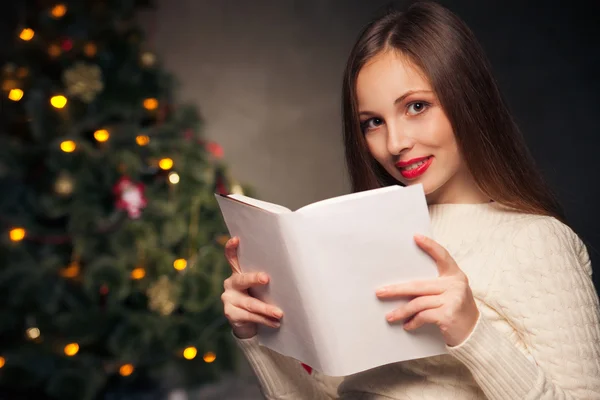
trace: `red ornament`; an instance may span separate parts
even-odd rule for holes
[[[225,195],[229,194],[228,190],[221,175],[220,174],[217,176],[216,183],[216,189],[217,193]]]
[[[301,363],[303,367],[308,373],[308,374],[312,374],[312,367],[309,366],[303,363]]]
[[[218,144],[215,142],[208,142],[204,145],[208,152],[210,152],[215,158],[220,159],[224,156],[224,152],[222,147]]]
[[[119,179],[113,188],[113,192],[117,198],[115,205],[117,209],[122,209],[127,211],[129,218],[136,219],[141,216],[141,210],[147,205],[147,201],[144,195],[144,185],[141,183],[133,183],[129,178],[124,176]]]
[[[72,40],[67,38],[62,41],[61,46],[63,51],[69,51],[73,48],[73,44]]]

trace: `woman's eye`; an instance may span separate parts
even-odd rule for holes
[[[421,101],[417,102],[414,102],[408,105],[407,110],[408,110],[408,114],[412,115],[416,115],[421,113],[427,108],[429,104],[425,102]]]
[[[367,130],[374,129],[383,124],[383,120],[379,118],[372,118],[360,123],[362,132],[366,132]]]

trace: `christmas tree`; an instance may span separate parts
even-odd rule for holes
[[[135,20],[140,2],[99,0],[54,2],[35,0],[15,3],[19,13],[4,56],[0,116],[0,303],[0,398],[97,399],[146,387],[208,382],[232,366],[233,350],[220,299],[223,281],[230,271],[222,252],[227,233],[214,197],[214,192],[240,192],[242,188],[230,180],[222,159],[222,148],[201,138],[201,118],[195,108],[174,103],[174,80],[163,70]]]

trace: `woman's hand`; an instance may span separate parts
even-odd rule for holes
[[[404,323],[404,328],[408,330],[414,330],[425,324],[432,323],[437,325],[440,329],[448,346],[455,346],[462,343],[471,333],[479,317],[479,311],[474,299],[466,276],[446,250],[434,240],[417,234],[414,241],[435,260],[439,271],[439,277],[433,280],[417,281],[392,285],[381,288],[376,293],[379,298],[384,299],[400,297],[414,297],[411,301],[386,315],[387,321],[392,322],[407,319]]]
[[[241,339],[246,339],[255,336],[257,332],[257,324],[262,324],[271,327],[276,328],[280,326],[279,319],[283,316],[283,312],[278,308],[267,304],[249,295],[248,288],[266,284],[270,281],[266,273],[242,273],[238,263],[237,250],[239,243],[238,237],[229,239],[225,246],[225,255],[232,269],[232,275],[224,281],[224,291],[221,297],[224,307],[224,313],[229,322],[232,327],[234,334]]]

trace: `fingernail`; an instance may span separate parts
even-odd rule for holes
[[[422,240],[425,239],[425,236],[424,236],[420,234],[416,234],[415,236],[414,234],[414,238],[418,240]]]
[[[278,322],[274,322],[273,325],[275,328],[279,328],[281,324]]]
[[[275,310],[274,310],[272,314],[273,314],[273,316],[277,318],[281,318],[283,315],[283,311],[279,309]]]
[[[387,314],[386,315],[386,320],[390,322],[394,319],[394,316],[392,312],[391,312]]]
[[[388,289],[386,288],[388,287],[383,287],[376,290],[376,295],[382,295],[386,293]]]
[[[268,282],[268,278],[266,274],[260,274],[259,277],[259,282],[262,283],[266,283]]]

